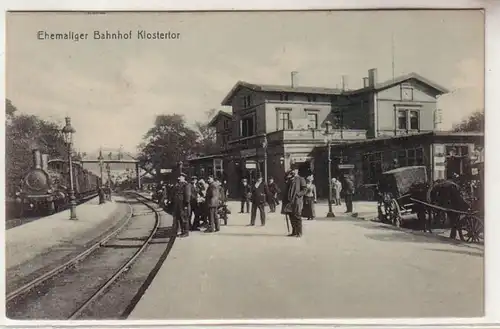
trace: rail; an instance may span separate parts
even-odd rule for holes
[[[134,261],[140,256],[150,243],[157,231],[160,225],[160,220],[159,211],[155,209],[151,206],[147,204],[148,200],[139,194],[136,194],[137,199],[149,208],[154,211],[155,215],[155,223],[153,228],[147,238],[141,246],[128,261],[117,270],[113,276],[109,279],[72,314],[69,318],[71,320],[76,319],[91,303],[102,295],[120,276],[122,274],[127,271]],[[141,201],[141,199],[145,200],[147,201]]]
[[[129,204],[130,208],[130,212],[125,221],[115,229],[107,235],[82,252],[77,255],[61,265],[41,275],[33,280],[22,286],[7,294],[6,299],[6,303],[29,291],[71,267],[72,266],[81,261],[98,249],[108,241],[118,234],[129,222],[132,217],[132,208]]]

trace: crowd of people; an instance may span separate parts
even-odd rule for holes
[[[178,224],[179,237],[188,237],[190,231],[202,231],[209,233],[220,231],[221,221],[226,226],[230,212],[227,206],[228,195],[227,182],[222,182],[215,177],[209,176],[206,180],[195,176],[188,180],[186,173],[180,173],[177,184],[162,184],[157,191],[156,199],[171,213]],[[297,167],[293,166],[291,170],[285,175],[285,188],[282,192],[271,176],[266,183],[261,175],[257,176],[255,182],[249,183],[247,179],[242,179],[239,193],[241,205],[240,213],[248,213],[250,217],[248,226],[255,226],[258,211],[261,226],[266,226],[266,205],[268,205],[271,213],[275,213],[281,202],[281,214],[285,215],[287,223],[291,225],[292,231],[288,236],[295,237],[302,237],[302,217],[312,221],[316,216],[315,207],[317,196],[313,174],[304,178],[299,175]],[[332,182],[332,196],[334,205],[341,205],[340,194],[342,190],[342,183],[334,178]],[[347,211],[352,213],[352,183],[346,178],[346,185],[344,189]]]

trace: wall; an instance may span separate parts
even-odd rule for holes
[[[342,113],[344,126],[351,129],[358,129],[369,130],[372,123],[370,116],[370,101],[372,94],[370,93],[362,93],[364,94],[354,95],[347,97],[337,97],[332,104],[332,111],[335,113]]]
[[[287,111],[290,115],[290,120],[302,119],[306,120],[308,111],[318,114],[318,129],[329,115],[331,110],[331,104],[326,102],[321,102],[293,101],[285,101],[267,100],[265,106],[265,131],[268,133],[279,130],[278,125],[278,112],[281,110]]]
[[[255,122],[256,126],[255,127],[257,134],[261,133],[265,131],[265,116],[263,102],[264,104],[264,93],[260,92],[256,92],[251,90],[247,88],[241,88],[236,94],[233,98],[231,105],[232,107],[232,112],[233,116],[232,121],[232,126],[231,139],[236,139],[240,138],[240,120],[242,116],[248,115],[254,112],[256,117]],[[243,101],[244,97],[250,95],[251,95],[252,99],[252,105],[246,109],[243,105]]]
[[[227,135],[229,139],[231,136],[231,124],[232,120],[230,118],[223,115],[219,115],[219,117],[216,122],[215,124],[216,136],[216,143],[219,147],[220,149],[224,149],[225,147],[223,143],[223,136]],[[224,128],[224,123],[228,121],[228,125],[227,128]]]
[[[413,89],[413,100],[407,101],[403,101],[401,97],[401,85],[397,85],[377,93],[378,121],[378,127],[379,137],[386,136],[394,136],[409,133],[405,130],[399,131],[396,128],[397,116],[396,109],[402,109],[417,110],[420,114],[420,129],[414,132],[434,131],[434,112],[437,106],[435,93],[421,84],[414,82],[409,83]]]

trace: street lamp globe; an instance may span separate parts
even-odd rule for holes
[[[65,143],[69,145],[72,144],[73,139],[73,135],[76,131],[71,125],[71,119],[70,117],[66,117],[65,120],[66,124],[62,129],[62,131],[64,138]]]

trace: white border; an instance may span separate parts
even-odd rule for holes
[[[500,323],[500,217],[500,202],[496,197],[500,192],[495,183],[500,181],[500,159],[493,146],[498,137],[500,118],[500,90],[494,86],[500,86],[500,38],[500,0],[444,0],[439,3],[435,0],[353,0],[349,1],[321,0],[300,1],[296,0],[253,0],[251,6],[246,2],[234,0],[185,0],[181,1],[167,0],[149,0],[136,1],[132,0],[110,1],[88,0],[84,1],[24,0],[9,0],[3,2],[4,10],[104,10],[121,10],[125,11],[144,10],[181,10],[185,11],[200,10],[290,10],[313,9],[346,9],[435,8],[486,8],[486,103],[486,157],[486,219],[486,272],[485,283],[486,287],[485,318],[473,319],[436,318],[432,319],[356,319],[334,320],[262,320],[234,321],[227,320],[207,321],[103,321],[96,322],[88,321],[75,322],[67,321],[43,321],[31,322],[4,320],[5,325],[20,327],[49,326],[128,326],[143,326],[186,325],[195,326],[218,325],[245,325],[249,327],[298,324],[305,325],[318,325],[326,327],[349,325],[349,327],[376,327],[384,325],[395,327],[421,326],[458,328],[466,325],[481,324],[475,327],[488,327],[493,323]],[[5,164],[2,158],[0,162],[0,187],[5,185]],[[3,49],[0,54],[5,61],[5,31],[0,36]],[[5,135],[0,133],[0,149],[5,150]],[[5,295],[5,277],[2,275],[0,291]],[[1,79],[1,89],[5,99],[5,80]],[[1,302],[0,309],[1,315],[5,314],[5,305]],[[1,19],[1,27],[5,29],[5,14]],[[0,206],[3,215],[5,204],[1,201]],[[1,70],[5,77],[5,63]],[[0,236],[5,242],[5,231]],[[0,253],[1,260],[4,260],[4,254]],[[1,112],[3,121],[5,113]]]

